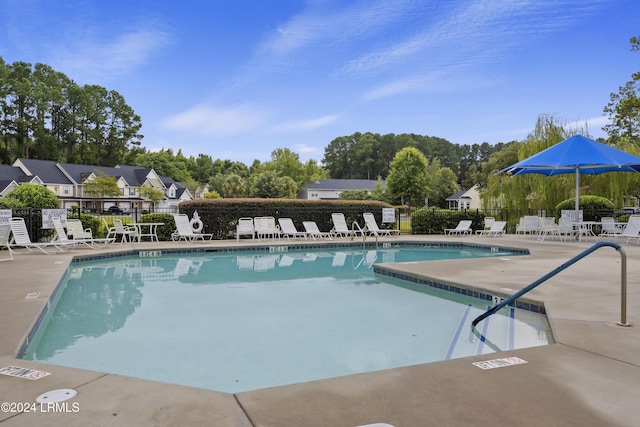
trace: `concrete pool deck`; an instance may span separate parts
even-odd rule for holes
[[[0,367],[15,366],[50,372],[47,376],[34,381],[0,374],[0,402],[15,404],[0,410],[0,422],[4,426],[111,426],[146,425],[163,426],[194,425],[199,426],[350,427],[383,422],[397,427],[440,426],[637,426],[640,413],[640,246],[623,244],[628,268],[627,327],[616,326],[621,317],[620,276],[620,256],[614,248],[603,247],[533,290],[527,298],[545,306],[554,337],[554,345],[530,348],[232,394],[218,392],[16,359],[18,351],[74,256],[97,253],[92,249],[78,249],[55,255],[25,254],[0,264]],[[403,236],[385,241],[464,242],[528,248],[532,255],[520,257],[471,259],[391,265],[394,270],[413,276],[485,290],[490,294],[509,295],[554,269],[595,242],[540,242],[531,237],[456,237],[438,236]],[[59,389],[74,389],[79,394],[62,405],[29,407],[36,412],[15,413],[18,405],[33,404],[40,394]],[[511,356],[522,358],[528,363],[487,370],[480,369],[471,363]],[[202,243],[134,243],[132,248],[143,250],[178,247],[196,248]],[[245,246],[257,244],[254,240],[205,242],[205,246]],[[114,244],[105,251],[128,251],[132,246]],[[27,294],[39,292],[36,298],[26,298]]]

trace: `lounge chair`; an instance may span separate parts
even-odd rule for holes
[[[291,218],[279,218],[278,223],[280,227],[282,237],[293,238],[304,237],[302,238],[307,239],[307,235],[306,231],[298,231],[295,226]]]
[[[238,220],[236,227],[236,239],[239,240],[241,235],[250,235],[253,240],[255,237],[255,232],[253,218],[247,217],[243,217]]]
[[[624,239],[625,243],[629,243],[632,239],[636,239],[636,244],[640,239],[640,215],[630,215],[629,219],[627,224],[620,235],[620,240]]]
[[[131,242],[134,240],[140,241],[140,237],[138,232],[136,228],[132,228],[124,225],[120,219],[114,219],[113,224],[115,239],[117,240],[118,236],[121,236],[121,244],[125,242]]]
[[[28,251],[33,253],[35,248],[45,254],[51,254],[45,248],[55,248],[55,252],[60,252],[65,250],[69,246],[62,243],[56,242],[46,242],[42,243],[38,242],[32,242],[28,233],[24,219],[19,217],[17,218],[11,218],[10,223],[11,232],[13,237],[12,237],[10,245],[14,246],[23,247],[24,249],[23,253]]]
[[[183,239],[187,242],[193,242],[198,239],[205,240],[205,238],[212,239],[212,234],[202,233],[198,233],[193,230],[190,220],[186,214],[173,214],[176,230],[172,233],[171,238],[175,241],[179,241]]]
[[[101,246],[115,241],[115,237],[103,238],[93,238],[92,232],[91,228],[83,228],[82,222],[78,219],[67,218],[66,224],[67,226],[67,235],[73,240],[84,244],[93,248]]]
[[[0,259],[0,261],[13,260],[13,251],[9,243],[10,241],[11,228],[9,224],[0,224],[0,250],[2,247],[6,247],[8,252],[8,258],[4,258]]]
[[[363,213],[363,217],[365,222],[365,228],[367,232],[371,235],[378,237],[390,237],[394,235],[398,236],[400,234],[400,230],[396,229],[383,229],[379,228],[376,219],[372,213]]]
[[[516,235],[520,234],[524,235],[528,235],[538,234],[539,230],[539,221],[537,216],[524,216],[520,218],[520,222],[516,226]]]
[[[352,237],[362,232],[361,227],[355,227],[356,223],[354,223],[354,227],[350,230],[348,226],[345,217],[343,213],[332,213],[332,219],[333,227],[331,231],[335,237]]]
[[[477,230],[476,233],[479,236],[483,236],[494,237],[503,236],[506,232],[505,228],[506,228],[507,221],[495,221],[489,229],[483,230]]]
[[[491,228],[495,221],[495,218],[493,217],[485,217],[483,220],[484,229],[487,230]]]
[[[263,217],[258,217],[254,218],[254,222],[255,232],[258,239],[270,237],[274,239],[281,236],[281,230],[277,227],[276,222],[274,217],[270,216]]]
[[[334,235],[332,232],[321,232],[318,227],[315,221],[304,221],[303,226],[305,229],[307,236],[311,237],[313,240],[326,238],[332,240]]]
[[[471,226],[473,221],[469,220],[460,220],[456,228],[452,229],[445,229],[444,231],[446,236],[447,235],[455,234],[462,235],[471,234],[472,232]]]
[[[615,219],[612,217],[601,217],[601,231],[597,237],[604,238],[613,238],[617,241],[622,233],[623,228],[620,224],[616,223]]]

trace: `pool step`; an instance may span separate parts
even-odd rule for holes
[[[493,352],[511,350],[515,348],[515,329],[514,324],[515,312],[515,308],[508,306],[508,316],[496,316],[493,318],[487,318],[479,327],[480,336],[476,336],[471,329],[472,311],[472,306],[468,304],[461,318],[453,335],[444,360],[475,355],[494,353]]]

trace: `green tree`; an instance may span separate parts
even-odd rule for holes
[[[427,172],[428,161],[425,157],[417,148],[408,147],[399,151],[392,160],[389,175],[387,179],[387,188],[391,196],[395,200],[399,200],[403,203],[410,203],[415,206],[422,205],[429,191],[429,182]]]
[[[165,199],[165,195],[162,191],[149,186],[142,186],[139,191],[141,197],[152,202],[155,208],[155,204]]]
[[[162,149],[157,152],[147,152],[136,155],[133,166],[138,166],[152,168],[158,175],[169,177],[176,181],[181,182],[187,181],[191,178],[187,166],[187,160],[179,151],[175,156],[172,149]]]
[[[36,184],[27,183],[20,185],[9,193],[6,197],[7,199],[14,200],[23,206],[27,207],[45,209],[55,209],[60,207],[60,203],[55,193],[43,186]]]
[[[618,138],[626,138],[640,145],[640,72],[632,74],[632,80],[628,81],[624,86],[620,87],[618,93],[612,93],[608,105],[604,108],[604,112],[608,114],[611,123],[603,127],[614,143]],[[632,37],[630,40],[632,52],[640,50],[640,43],[638,37]]]
[[[457,183],[457,177],[450,168],[446,167],[444,168],[440,168],[437,172],[435,178],[432,182],[429,200],[431,205],[443,208],[446,207],[446,198],[459,191],[460,187]]]
[[[274,171],[266,171],[256,176],[254,176],[250,190],[250,194],[252,197],[265,198],[294,198],[296,194],[297,184],[289,177],[281,177]]]
[[[88,195],[93,198],[95,206],[103,207],[103,199],[109,197],[116,197],[121,195],[121,191],[117,184],[116,178],[108,175],[101,171],[96,170],[93,176],[88,178],[83,182],[84,186],[84,194]]]

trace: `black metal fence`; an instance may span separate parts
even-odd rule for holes
[[[382,212],[373,212],[381,228],[393,228],[401,230],[401,234],[442,234],[446,228],[454,228],[461,219],[472,219],[472,229],[484,228],[484,217],[492,217],[498,220],[507,221],[507,233],[514,233],[521,217],[529,215],[558,217],[555,213],[528,209],[505,209],[483,210],[479,209],[455,211],[442,209],[411,209],[395,208],[395,223],[382,223]],[[333,209],[329,207],[323,208],[306,207],[293,209],[284,207],[268,212],[261,211],[249,212],[236,208],[225,209],[223,213],[219,208],[205,211],[201,210],[198,214],[204,225],[203,232],[212,233],[216,239],[227,239],[235,237],[235,224],[240,217],[274,216],[276,220],[281,217],[291,217],[299,230],[303,230],[302,221],[315,221],[321,231],[330,231],[332,227],[331,216]],[[110,223],[116,218],[122,218],[124,223],[144,221],[143,214],[170,214],[177,213],[175,209],[157,209],[151,212],[134,209],[123,214],[97,213],[82,213],[77,209],[67,209],[67,218],[77,218],[85,220],[89,216],[94,218],[101,227],[105,222]],[[50,240],[53,236],[53,230],[43,228],[42,209],[18,208],[12,210],[12,217],[23,217],[32,241]],[[620,210],[583,210],[583,219],[587,221],[598,221],[603,217],[612,217],[625,221],[631,212]],[[364,227],[362,212],[344,212],[349,225],[356,221],[360,227]],[[192,217],[195,212],[182,212]]]

